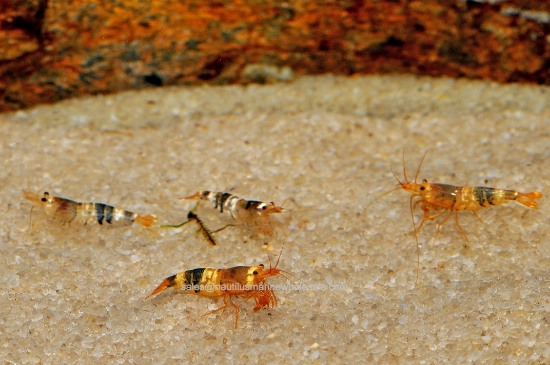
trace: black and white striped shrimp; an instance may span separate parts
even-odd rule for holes
[[[214,208],[219,210],[220,213],[227,213],[231,216],[232,220],[229,224],[221,228],[211,232],[212,233],[218,232],[229,226],[235,226],[243,228],[254,236],[270,236],[278,229],[282,228],[282,222],[272,217],[273,214],[282,214],[284,210],[283,206],[278,206],[273,203],[265,203],[261,201],[244,199],[230,193],[220,192],[214,192],[213,191],[200,191],[190,196],[180,199],[183,200],[193,200],[197,199],[209,201],[214,203]]]
[[[24,198],[41,208],[49,219],[53,222],[64,224],[85,225],[96,222],[101,225],[105,222],[110,225],[116,225],[121,226],[126,225],[130,225],[134,222],[145,227],[155,227],[158,219],[153,215],[142,216],[132,212],[101,203],[83,203],[64,198],[52,196],[46,191],[41,198],[38,194],[27,190],[23,190]]]

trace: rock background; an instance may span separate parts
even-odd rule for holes
[[[549,83],[550,39],[550,3],[543,0],[482,1],[406,0],[369,2],[360,0],[346,1],[255,1],[141,0],[111,1],[9,0],[0,3],[0,111],[8,111],[86,94],[110,93],[123,90],[168,85],[249,83],[291,79],[296,74],[334,73],[344,75],[379,73],[411,73],[425,75],[491,79],[501,82],[526,82],[544,84]]]

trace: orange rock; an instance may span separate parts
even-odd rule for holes
[[[116,2],[93,0],[7,0],[0,4],[0,112],[85,94],[107,93],[126,89],[175,84],[262,82],[281,79],[276,70],[291,70],[284,74],[314,74],[328,72],[347,75],[374,73],[411,73],[525,82],[548,83],[550,54],[550,3],[545,0],[513,0],[491,4],[487,1],[460,1],[448,3],[437,0],[420,0],[324,2],[309,0],[297,2],[229,0],[124,0]]]

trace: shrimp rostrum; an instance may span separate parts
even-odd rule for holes
[[[266,270],[263,264],[256,266],[238,266],[225,269],[205,268],[198,268],[182,272],[167,278],[150,294],[146,298],[153,296],[169,288],[182,289],[184,293],[192,294],[207,297],[223,297],[224,304],[220,307],[212,311],[207,312],[202,316],[226,309],[230,304],[235,310],[235,329],[237,328],[240,309],[238,305],[233,302],[232,297],[241,297],[247,299],[253,298],[255,302],[254,312],[264,307],[270,308],[277,305],[277,299],[273,290],[266,282],[266,278],[277,275],[282,271],[274,267]]]
[[[248,232],[253,236],[270,236],[283,225],[280,220],[276,219],[271,215],[283,213],[284,209],[282,206],[278,206],[273,203],[265,203],[261,201],[244,199],[230,193],[206,191],[204,191],[200,191],[190,196],[180,199],[183,200],[191,200],[198,199],[208,201],[214,204],[214,209],[218,209],[220,213],[227,213],[231,218],[230,223],[212,232],[215,233],[220,231],[227,227],[232,226],[240,227]]]
[[[134,222],[145,227],[154,227],[158,219],[153,215],[142,216],[132,212],[101,203],[83,203],[64,198],[52,196],[46,191],[41,198],[37,193],[23,190],[24,197],[35,205],[40,207],[51,221],[62,224],[88,225],[96,222],[101,225],[105,222],[109,225],[116,225],[121,226],[126,225],[130,225]]]

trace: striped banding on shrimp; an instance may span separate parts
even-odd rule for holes
[[[188,197],[182,198],[182,200],[199,199],[209,201],[215,204],[214,208],[219,210],[222,214],[225,211],[230,213],[233,218],[236,219],[243,215],[243,212],[250,212],[253,214],[263,214],[282,213],[283,208],[277,206],[273,203],[268,204],[261,201],[253,200],[247,200],[226,192],[215,192],[206,190],[204,191],[200,191]]]
[[[414,183],[409,182],[407,186],[410,190],[404,187],[404,189],[420,197],[423,202],[436,206],[443,209],[476,211],[480,209],[507,203],[514,200],[530,208],[538,209],[536,200],[543,196],[540,192],[523,193],[513,190],[500,189],[477,186],[478,187],[465,186],[465,187],[443,184],[428,183],[425,179],[421,184],[417,184],[417,190],[414,190]]]
[[[180,200],[191,200],[198,199],[213,202],[215,207],[221,213],[229,213],[234,220],[231,225],[242,227],[254,235],[258,235],[269,236],[278,228],[282,226],[281,222],[271,217],[272,214],[281,214],[285,209],[281,206],[277,206],[274,202],[266,203],[256,200],[247,200],[226,192],[216,192],[204,190],[191,195]],[[220,231],[219,229],[212,233]]]
[[[235,296],[245,298],[245,299],[254,298],[256,304],[253,311],[257,311],[264,307],[271,308],[277,305],[277,299],[273,290],[266,282],[266,278],[277,275],[282,271],[274,267],[266,270],[263,264],[256,266],[238,266],[225,269],[205,268],[198,268],[181,272],[167,278],[153,291],[146,298],[153,296],[169,288],[180,289],[185,293],[208,297],[223,297],[224,301],[224,305],[203,315],[207,315],[225,309],[229,304],[235,308],[235,329],[237,328],[240,309],[231,299]]]
[[[146,227],[151,227],[156,226],[157,218],[153,215],[142,216],[132,212],[101,203],[83,203],[64,198],[51,196],[48,192],[44,192],[42,198],[36,193],[24,190],[25,199],[30,201],[34,204],[40,206],[47,216],[52,221],[64,224],[75,224],[86,225],[96,222],[101,225],[105,222],[114,225],[129,225],[135,222]]]

